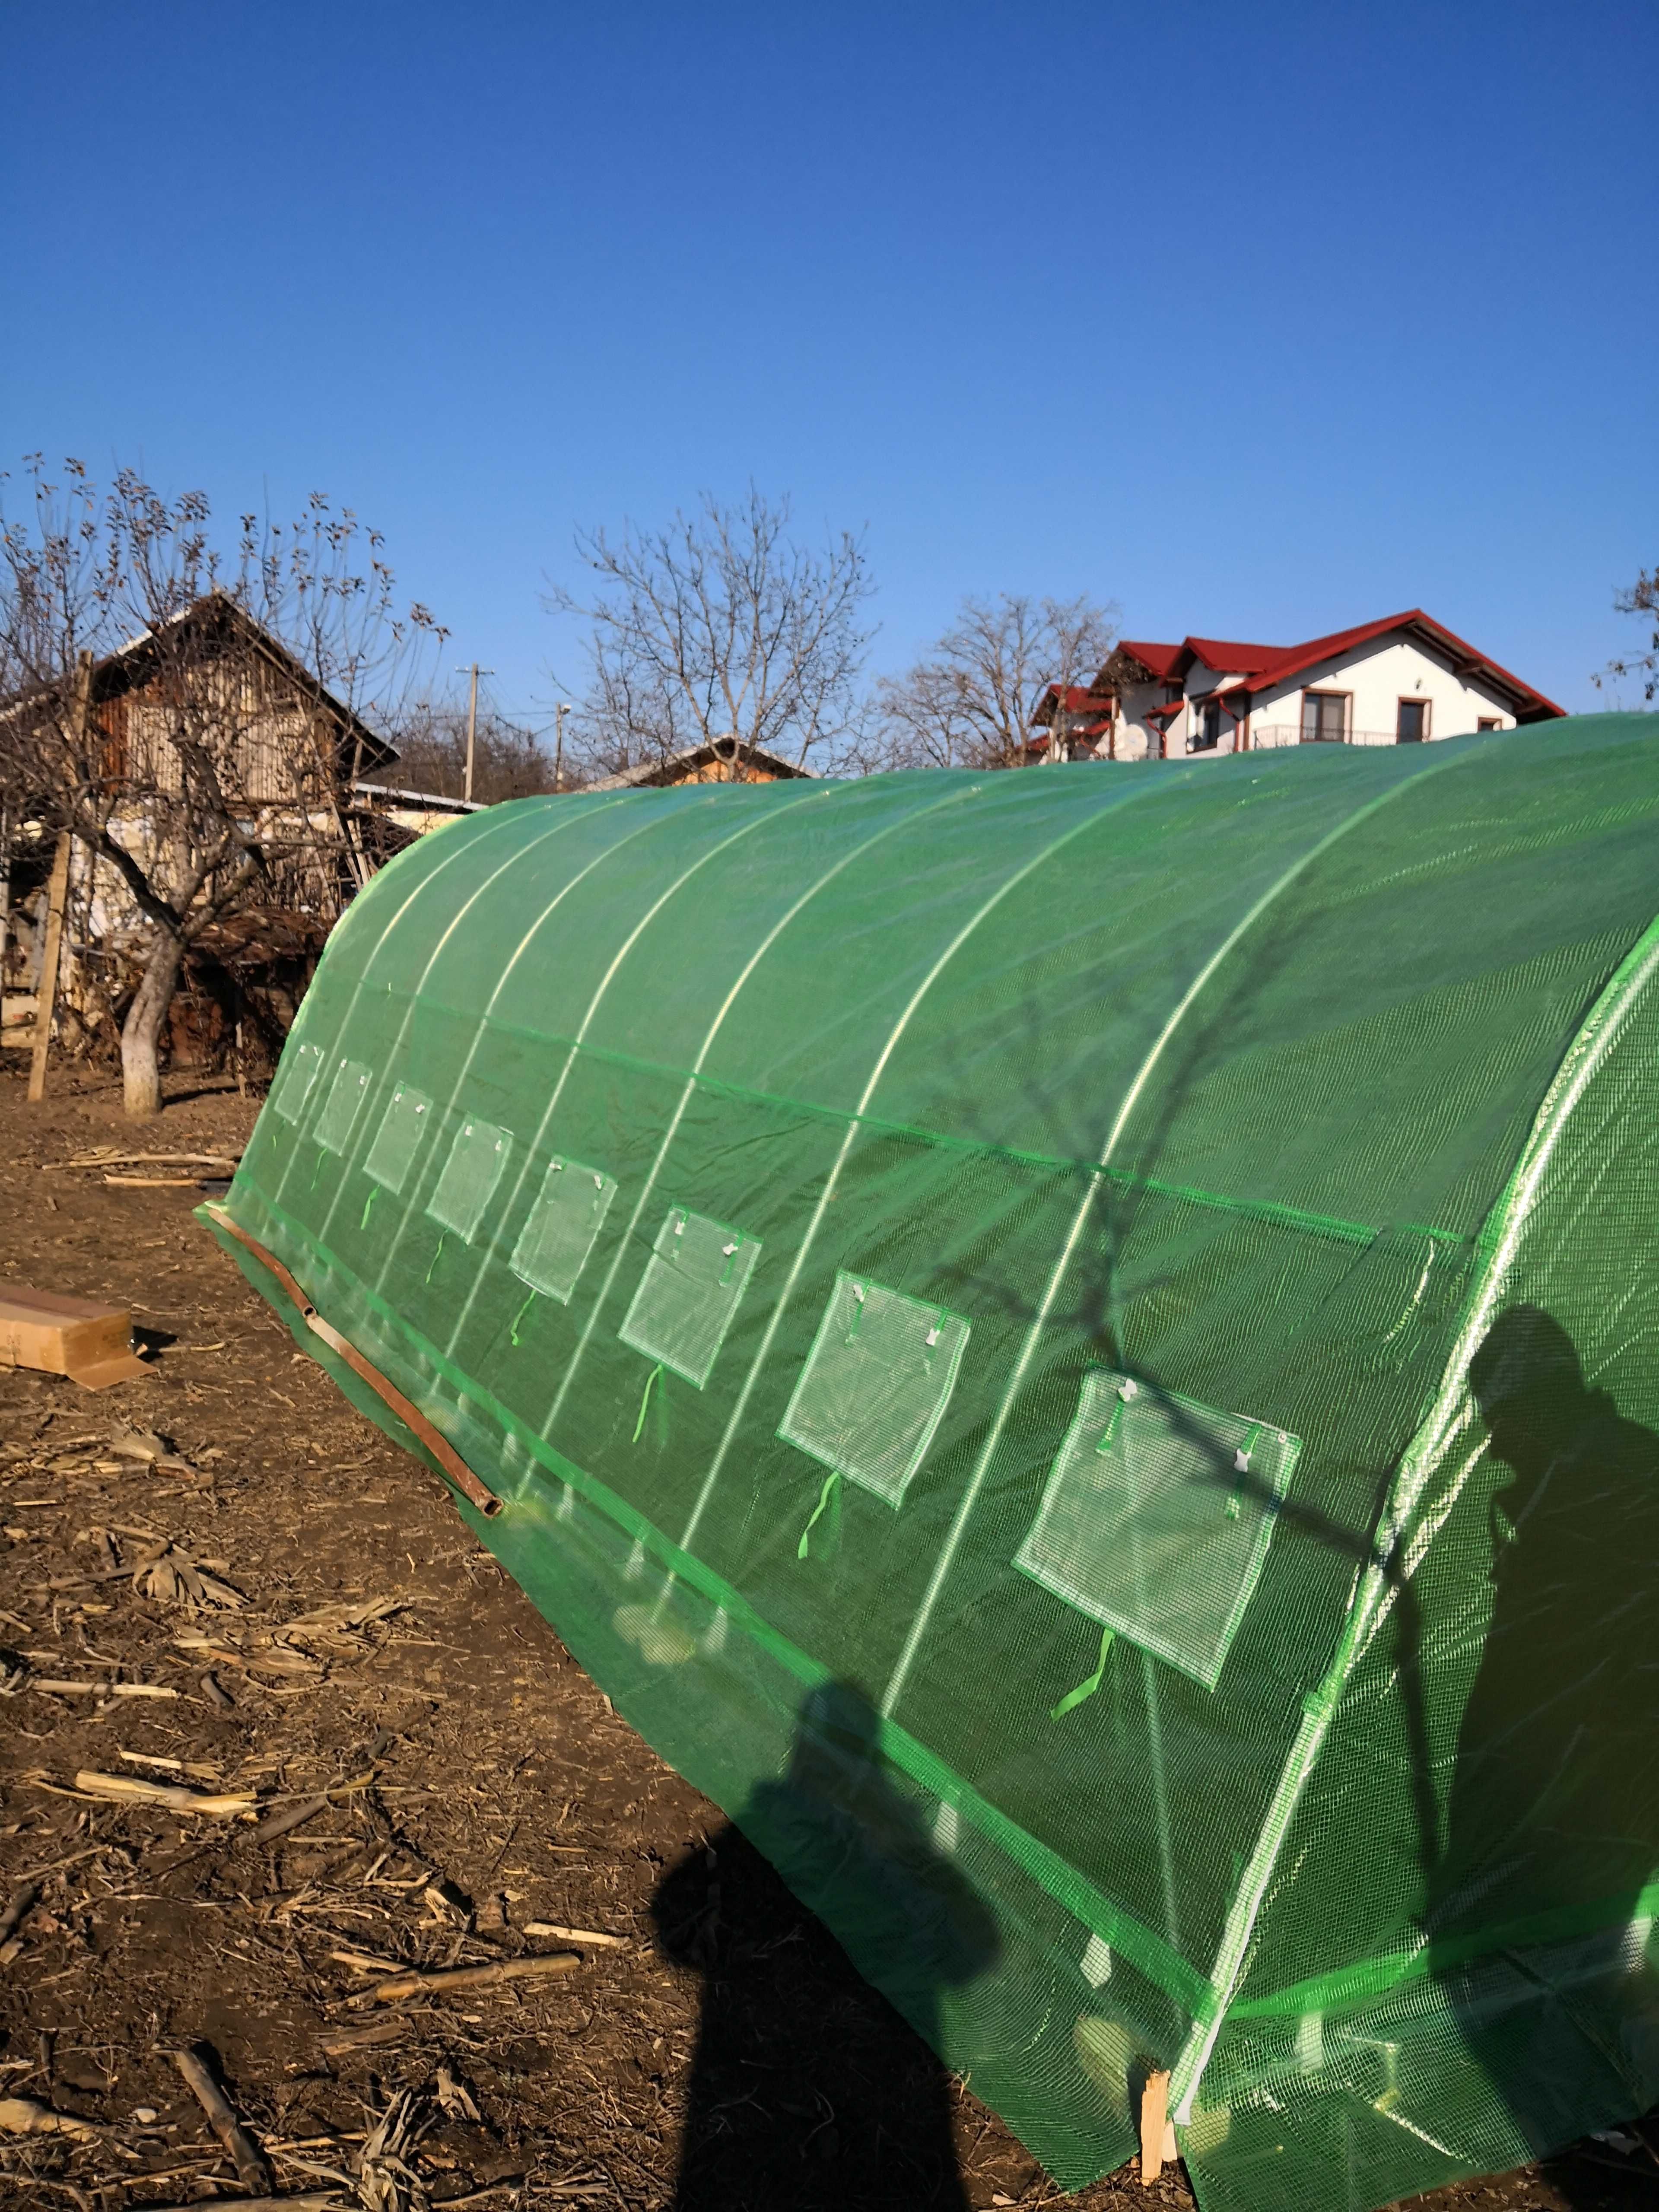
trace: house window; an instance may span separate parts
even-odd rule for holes
[[[1428,702],[1421,698],[1402,697],[1398,701],[1396,741],[1402,744],[1426,741],[1429,734]]]
[[[1189,749],[1194,751],[1218,750],[1222,731],[1224,710],[1218,702],[1211,700],[1205,702]]]
[[[1501,730],[1504,726],[1500,719],[1490,717],[1483,717],[1477,720],[1477,732]]]
[[[1301,742],[1343,742],[1346,735],[1347,694],[1308,690],[1304,692],[1301,734]]]

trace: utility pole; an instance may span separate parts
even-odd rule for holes
[[[476,662],[470,665],[471,684],[465,760],[464,798],[468,802],[471,802],[473,793],[478,678],[482,675],[494,674],[494,670],[482,668]]]
[[[556,707],[556,732],[555,793],[562,790],[562,735],[564,715],[571,710],[570,702],[559,702]]]

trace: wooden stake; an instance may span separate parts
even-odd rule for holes
[[[71,840],[67,831],[59,836],[50,878],[42,966],[38,991],[36,1019],[27,1097],[30,1103],[40,1103],[45,1093],[47,1059],[54,1014],[62,945]]]
[[[1159,2179],[1166,2154],[1165,2141],[1168,2126],[1168,2095],[1170,2075],[1167,2069],[1150,2072],[1141,2093],[1139,2119],[1140,2147],[1140,2178],[1144,2186]]]

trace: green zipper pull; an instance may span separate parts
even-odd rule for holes
[[[444,1247],[447,1231],[445,1230],[441,1231],[440,1238],[424,1279],[426,1285],[429,1285]]]
[[[514,1348],[520,1345],[520,1327],[535,1300],[537,1292],[532,1289],[514,1317],[510,1328],[510,1343]]]
[[[1114,1639],[1114,1631],[1104,1627],[1102,1635],[1099,1661],[1093,1674],[1066,1694],[1050,1711],[1049,1717],[1052,1722],[1060,1720],[1096,1692],[1103,1678],[1109,1652]]]
[[[643,1430],[653,1388],[664,1374],[663,1364],[659,1362],[653,1366],[647,1380],[632,1439],[633,1443],[637,1444]]]
[[[367,1228],[374,1199],[377,1194],[379,1185],[372,1186],[365,1203],[360,1220],[360,1231]]]
[[[830,1507],[838,1492],[841,1477],[837,1471],[832,1470],[824,1481],[817,1504],[805,1526],[799,1541],[797,1553],[798,1560],[805,1561],[809,1558],[811,1531]]]

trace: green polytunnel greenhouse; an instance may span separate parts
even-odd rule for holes
[[[332,937],[215,1232],[358,1404],[452,1482],[459,1508],[630,1722],[750,1834],[859,1964],[1069,2187],[1130,2154],[1139,2081],[1166,2069],[1176,2136],[1205,2208],[1369,2207],[1471,2171],[1498,2169],[1640,2111],[1659,2093],[1659,717],[1611,715],[1395,750],[1322,747],[1202,761],[591,793],[494,807],[422,841],[373,880]]]

